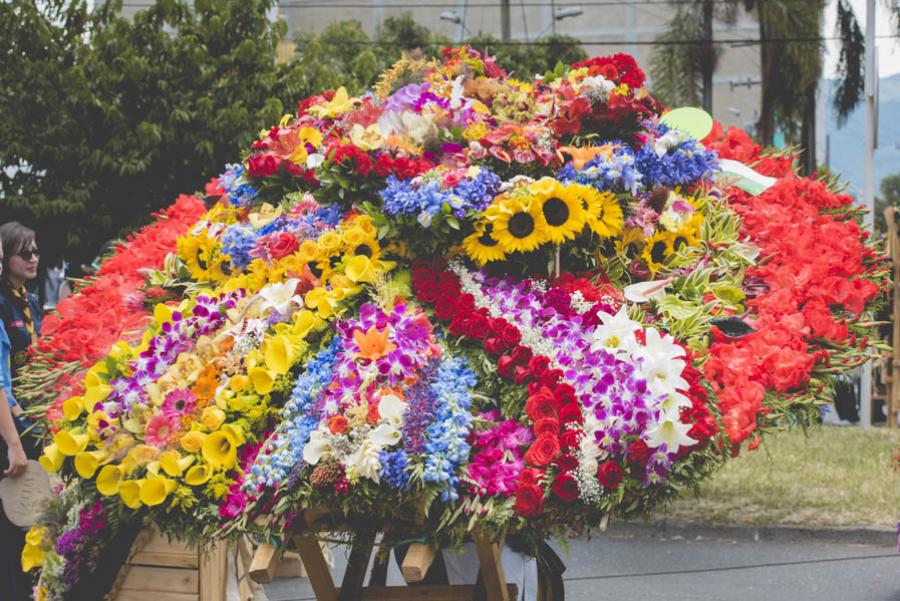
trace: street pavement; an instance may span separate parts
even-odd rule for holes
[[[684,529],[675,534],[639,527],[602,533],[589,540],[570,540],[568,556],[560,552],[567,566],[566,574],[566,601],[696,601],[900,601],[900,556],[884,535],[857,542],[850,537],[819,538],[784,536],[759,536],[751,531],[739,533]],[[277,579],[264,588],[270,601],[313,601],[314,596],[306,579]],[[341,547],[336,547],[334,577],[338,583],[346,560]],[[388,584],[399,582],[399,571],[392,561]]]

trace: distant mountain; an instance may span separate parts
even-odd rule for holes
[[[864,105],[860,103],[842,126],[838,129],[836,116],[832,108],[832,101],[836,84],[836,80],[828,80],[826,87],[826,102],[825,133],[829,136],[830,156],[830,167],[833,172],[840,174],[849,185],[847,192],[858,198],[862,198],[864,165]],[[880,80],[879,101],[878,144],[875,153],[876,171],[876,195],[879,194],[881,180],[886,176],[900,171],[900,73]]]

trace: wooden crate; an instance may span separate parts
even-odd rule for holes
[[[109,601],[224,601],[226,593],[227,561],[226,545],[219,542],[205,553],[201,553],[196,549],[177,542],[170,542],[156,531],[149,528],[138,535],[129,558],[120,572],[114,590],[108,597]]]

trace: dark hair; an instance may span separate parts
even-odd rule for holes
[[[35,231],[15,221],[0,224],[0,241],[2,241],[3,257],[3,277],[7,277],[9,261],[12,256],[22,251],[35,242]]]

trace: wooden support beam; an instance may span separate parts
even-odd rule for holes
[[[496,542],[479,535],[474,535],[474,541],[477,553],[479,557],[480,573],[487,595],[487,601],[510,601],[509,593],[502,564],[500,545]]]
[[[250,566],[249,575],[252,580],[258,583],[271,583],[279,567],[280,561],[277,548],[272,544],[265,542],[261,542],[258,546],[253,556]]]
[[[226,598],[227,578],[227,546],[224,540],[216,543],[200,556],[199,579],[199,601],[222,601]]]
[[[362,601],[416,601],[420,600],[435,601],[472,601],[476,587],[472,585],[429,585],[412,587],[402,586],[365,587],[358,598]],[[517,599],[517,588],[515,584],[508,584],[507,589],[507,594],[510,599]]]
[[[312,533],[308,533],[294,537],[294,542],[305,567],[312,588],[318,601],[337,601],[337,591],[319,542]]]
[[[286,551],[282,557],[275,575],[276,578],[298,578],[307,576],[301,558],[297,552]]]
[[[411,543],[401,565],[401,571],[405,581],[408,583],[416,583],[424,580],[435,558],[435,552],[430,546],[422,543]]]
[[[373,530],[358,530],[353,538],[350,553],[338,597],[340,601],[356,601],[361,598],[364,582],[377,533]]]
[[[898,235],[898,227],[896,221],[896,209],[888,206],[885,210],[885,217],[888,228],[888,251],[893,264],[893,284],[890,294],[892,305],[892,360],[885,367],[890,374],[890,382],[888,398],[886,402],[887,427],[897,427],[897,412],[900,407],[900,378],[897,370],[900,363],[900,294],[897,293],[897,289],[900,284],[900,245]]]

